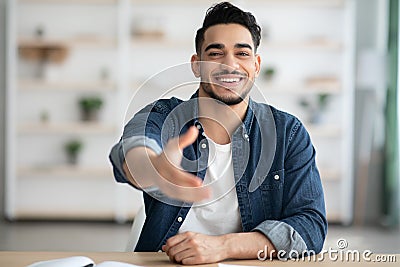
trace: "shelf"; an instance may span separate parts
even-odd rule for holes
[[[61,165],[57,166],[30,166],[18,167],[17,172],[18,176],[27,176],[31,177],[36,176],[34,177],[41,176],[48,176],[53,177],[60,176],[73,178],[74,177],[91,177],[95,178],[100,177],[112,177],[112,172],[111,168],[101,167],[85,167],[77,165],[78,166],[68,165]]]
[[[117,40],[114,38],[108,38],[104,37],[87,35],[88,36],[78,36],[69,38],[61,39],[56,39],[46,38],[42,39],[38,38],[34,38],[20,37],[18,41],[18,48],[35,48],[58,47],[83,48],[116,48],[117,44]]]
[[[314,137],[326,137],[335,138],[340,137],[342,133],[341,128],[339,125],[323,125],[325,124],[320,125],[310,124],[305,125],[305,126],[310,133],[311,136]]]
[[[36,219],[45,220],[60,220],[61,217],[64,220],[73,220],[73,221],[77,220],[81,221],[82,220],[110,220],[115,219],[115,211],[93,211],[89,209],[83,210],[66,211],[62,209],[58,208],[59,209],[34,210],[29,209],[23,210],[22,208],[15,213],[15,217],[19,219],[28,219],[32,220],[32,218]],[[129,219],[133,218],[134,214],[130,214]]]
[[[155,47],[160,47],[160,46],[168,48],[180,48],[194,49],[194,38],[193,40],[187,39],[181,40],[171,39],[167,37],[146,37],[132,36],[131,39],[131,44],[132,48],[136,48],[140,47],[141,48],[152,47],[157,46]]]
[[[89,5],[94,4],[115,4],[119,1],[117,0],[18,0],[19,3],[24,4],[85,4]]]
[[[320,39],[314,39],[316,40],[294,41],[267,41],[261,43],[260,47],[265,47],[266,49],[283,50],[287,50],[289,51],[298,49],[305,50],[303,49],[312,50],[333,51],[340,52],[344,46],[340,43],[332,40]]]
[[[342,217],[340,213],[331,212],[327,211],[327,220],[332,223],[332,222],[337,223],[343,222],[342,221]]]
[[[323,84],[309,84],[305,83],[301,84],[279,84],[272,82],[264,81],[260,76],[260,80],[255,82],[255,86],[256,86],[264,93],[281,94],[315,94],[319,93],[320,94],[324,93],[331,94],[341,94],[341,87],[339,83]]]
[[[169,5],[176,4],[183,5],[187,4],[190,5],[199,4],[206,7],[206,8],[216,3],[216,1],[212,0],[193,0],[189,1],[185,0],[171,0],[167,1],[163,0],[130,0],[130,1],[132,5],[139,4],[144,5],[142,4],[150,5],[157,4],[161,5],[162,4]]]
[[[344,6],[345,4],[345,0],[278,0],[280,1],[272,0],[247,0],[246,3],[250,5],[251,4],[256,4],[277,5],[285,5],[283,6],[289,5],[293,6],[293,5],[309,7],[319,7],[336,8],[340,8]]]
[[[60,123],[41,123],[23,123],[18,126],[18,133],[21,134],[106,134],[115,133],[116,129],[115,125],[108,125],[100,123],[94,122],[82,122]]]
[[[323,167],[319,169],[321,180],[324,182],[331,182],[340,181],[341,179],[340,171],[336,169],[328,168],[323,168]]]
[[[58,81],[34,80],[18,80],[18,88],[25,91],[38,90],[64,91],[109,91],[116,90],[116,84],[112,82],[104,81],[82,82],[84,81]]]

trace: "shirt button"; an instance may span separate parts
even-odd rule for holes
[[[196,125],[197,129],[201,130],[200,129],[202,128],[200,124],[198,124]]]
[[[201,148],[206,149],[207,148],[207,144],[203,143],[201,144]]]
[[[159,251],[158,249],[158,252],[162,252],[161,248]]]
[[[183,221],[182,217],[179,216],[177,219],[178,222],[182,222]]]
[[[274,178],[275,180],[279,180],[280,179],[279,175],[275,175]]]

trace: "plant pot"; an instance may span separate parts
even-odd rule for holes
[[[99,111],[97,110],[83,110],[82,108],[81,113],[81,117],[82,121],[98,121],[99,115]]]
[[[71,153],[67,155],[67,160],[68,164],[73,165],[77,165],[78,161],[78,154],[71,154]]]
[[[311,114],[310,118],[310,122],[313,124],[320,124],[322,120],[322,116],[319,112],[315,112]]]

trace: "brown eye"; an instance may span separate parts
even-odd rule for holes
[[[211,57],[219,56],[223,54],[222,53],[216,52],[210,52],[209,55]]]
[[[249,53],[245,52],[239,52],[238,55],[241,56],[249,56]]]

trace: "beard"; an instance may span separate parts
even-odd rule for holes
[[[200,83],[204,91],[212,98],[223,104],[230,106],[236,105],[242,102],[248,95],[253,85],[251,81],[249,84],[246,84],[244,90],[240,93],[236,93],[232,95],[227,96],[219,95],[212,89],[212,86],[222,86],[220,85],[214,84],[206,82],[202,82]],[[224,90],[228,90],[230,89],[226,89]]]

